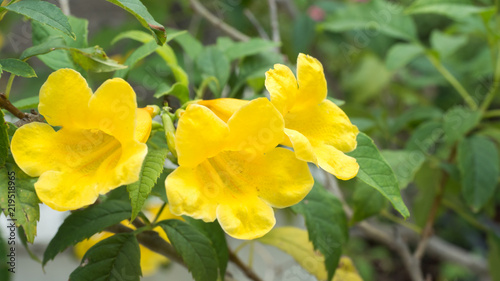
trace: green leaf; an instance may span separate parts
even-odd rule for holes
[[[5,9],[22,15],[32,19],[33,20],[41,23],[61,31],[69,36],[74,39],[76,38],[68,21],[68,19],[56,5],[49,3],[45,1],[33,0],[24,0],[5,7]]]
[[[273,229],[264,236],[258,239],[259,242],[276,247],[289,255],[300,265],[307,271],[315,276],[319,280],[327,280],[327,273],[324,264],[325,258],[321,255],[317,254],[312,243],[308,240],[308,233],[304,230],[293,227],[278,227]]]
[[[413,60],[420,55],[424,53],[424,48],[418,44],[412,43],[397,43],[399,44],[394,44],[388,52],[386,58],[385,64],[389,70],[395,70],[405,66]]]
[[[0,280],[9,281],[11,280],[11,276],[14,276],[12,272],[9,272],[9,270],[14,264],[15,266],[15,261],[10,264],[10,259],[9,255],[11,255],[10,248],[13,246],[11,241],[6,241],[8,240],[3,237],[1,230],[0,233]],[[9,231],[10,233],[10,228],[6,228],[8,233]],[[9,233],[6,235],[8,236],[11,234]],[[15,269],[11,269],[14,270],[15,273]],[[11,240],[14,241],[16,240]]]
[[[109,72],[126,68],[128,67],[120,64],[113,60],[108,58],[103,49],[98,46],[88,48],[81,49],[73,48],[69,48],[69,50],[74,62],[81,66],[84,70],[88,71],[97,72]]]
[[[426,153],[438,142],[444,133],[441,122],[432,120],[422,124],[415,130],[413,132],[406,144],[404,149],[411,151],[420,151]]]
[[[8,130],[8,126],[4,118],[4,114],[2,110],[0,110],[0,168],[4,166],[7,160],[10,146],[9,143]]]
[[[406,219],[410,214],[406,206],[401,197],[396,177],[390,166],[381,154],[371,138],[363,133],[359,133],[357,137],[357,149],[347,154],[350,156],[356,158],[360,167],[357,177],[359,179],[376,189],[385,197],[389,200],[395,209]]]
[[[451,55],[467,43],[467,35],[460,35],[456,36],[447,34],[442,32],[438,30],[433,30],[432,34],[430,39],[432,48],[438,52],[441,58],[447,57],[447,56]]]
[[[137,0],[106,0],[124,9],[128,12],[135,16],[140,23],[146,28],[150,30],[156,41],[158,45],[162,45],[166,42],[166,37],[165,28],[160,23],[156,22],[141,1]]]
[[[10,58],[6,58],[8,59],[0,59],[0,65],[2,66],[3,70],[4,71],[9,72],[15,75],[29,78],[33,77],[37,77],[36,73],[35,72],[31,66],[27,63],[21,60]]]
[[[215,281],[218,277],[218,267],[217,256],[213,248],[209,239],[199,231],[192,226],[180,220],[171,219],[159,222],[158,225],[162,227],[176,251],[178,252],[196,281]]]
[[[29,177],[16,165],[7,161],[5,166],[0,168],[0,207],[6,216],[16,220],[15,223],[17,227],[24,227],[29,242],[33,243],[35,237],[37,232],[37,224],[40,215],[39,208],[39,204],[40,202],[35,192],[34,185],[37,179]]]
[[[486,137],[480,136],[472,136],[461,141],[458,147],[458,164],[462,177],[462,193],[466,201],[475,212],[479,211],[487,202],[491,198],[495,191],[499,176],[499,167],[498,150],[494,143]]]
[[[156,92],[154,95],[155,98],[159,98],[166,95],[171,95],[177,97],[182,105],[189,101],[189,89],[183,84],[179,82],[177,82],[169,88],[163,88]]]
[[[462,20],[474,14],[482,12],[492,8],[488,7],[482,7],[475,5],[469,0],[417,0],[408,7],[405,12],[409,14],[436,14],[445,16],[458,21]]]
[[[43,261],[43,265],[53,258],[68,247],[86,239],[112,225],[117,224],[126,219],[130,218],[131,210],[130,203],[117,200],[110,200],[99,204],[91,206],[83,210],[76,211],[67,217],[59,228],[56,234],[50,242],[44,253]]]
[[[146,43],[135,50],[130,55],[126,60],[124,64],[125,65],[129,67],[124,69],[119,70],[115,73],[114,77],[126,78],[128,75],[129,71],[133,68],[136,63],[153,53],[158,47],[158,46],[155,41],[154,42],[153,40]]]
[[[134,30],[128,30],[119,34],[115,37],[112,39],[111,44],[112,45],[123,39],[130,39],[138,41],[144,43],[146,43],[154,39],[154,37],[147,33],[142,31]],[[167,43],[172,40],[178,36],[185,34],[188,31],[182,30],[184,31],[178,31],[172,30],[171,34],[169,29],[169,33],[167,39],[165,43]]]
[[[178,43],[183,49],[188,56],[193,60],[195,60],[202,51],[204,47],[197,39],[190,34],[190,33],[187,32],[175,38],[174,41]],[[168,32],[175,33],[173,32],[178,32],[178,30],[170,29],[168,29]]]
[[[383,150],[382,155],[387,161],[391,167],[398,181],[399,185],[399,189],[403,189],[407,187],[413,180],[416,174],[424,162],[426,158],[425,154],[419,151],[395,150]]]
[[[41,261],[38,256],[34,253],[32,251],[29,247],[27,237],[23,227],[18,227],[20,228],[17,228],[19,237],[19,241],[20,240],[22,245],[24,246],[25,250],[33,261],[35,261],[40,264],[41,264]]]
[[[230,63],[226,56],[220,51],[216,47],[210,47],[204,48],[197,58],[196,63],[197,66],[202,73],[203,78],[207,77],[212,76],[216,77],[219,83],[219,86],[214,86],[214,82],[210,84],[212,90],[216,96],[220,96],[221,91],[226,84],[228,80],[230,73]]]
[[[335,196],[328,192],[316,182],[311,192],[297,205],[292,206],[292,210],[304,216],[309,236],[309,240],[313,243],[315,249],[320,251],[325,257],[325,264],[328,274],[328,280],[331,280],[337,268],[342,251],[342,247],[348,238],[347,220],[340,201]]]
[[[119,281],[123,280],[132,281],[139,281],[142,274],[140,264],[140,251],[139,244],[134,234],[130,233],[123,233],[114,235],[106,239],[101,241],[89,249],[83,257],[80,266],[71,273],[68,281],[92,281],[96,280],[103,281]]]
[[[258,54],[272,48],[277,47],[281,44],[278,43],[258,38],[253,38],[247,41],[235,43],[227,48],[224,52],[227,57],[230,61],[247,56]]]
[[[162,172],[164,163],[169,149],[155,149],[149,145],[148,149],[148,153],[144,159],[138,181],[127,186],[132,206],[132,211],[131,220],[134,220],[137,215],[141,210],[152,189],[156,183],[158,178]]]
[[[440,108],[435,107],[425,106],[418,106],[416,107],[410,108],[402,113],[396,117],[394,121],[389,128],[392,135],[394,135],[406,127],[417,124],[421,122],[430,119],[435,120],[439,120],[443,117],[443,113]]]
[[[366,37],[370,38],[380,33],[396,38],[411,41],[416,40],[416,28],[412,18],[403,14],[403,8],[398,4],[387,2],[383,0],[374,0],[367,3],[352,3],[343,8],[338,9],[319,27],[325,30],[337,32],[342,32],[352,30],[366,30]]]
[[[38,56],[41,55],[46,54],[55,50],[61,49],[66,47],[66,44],[63,37],[61,36],[49,36],[46,40],[39,44],[26,49],[23,52],[20,57],[21,60],[26,60],[34,56]]]
[[[224,280],[229,258],[229,252],[225,235],[225,233],[218,222],[205,222],[201,220],[197,220],[190,217],[185,217],[186,221],[197,229],[208,238],[211,242],[211,244],[214,249],[217,256],[218,265],[219,269],[219,275],[223,281]]]
[[[356,180],[356,188],[353,195],[353,211],[352,223],[358,222],[363,220],[379,213],[385,208],[386,204],[386,199],[376,190],[370,186],[359,180]]]
[[[465,136],[469,131],[476,127],[479,122],[481,118],[481,113],[477,111],[473,111],[468,108],[460,106],[456,106],[447,111],[444,116],[443,123],[443,129],[445,134],[445,138],[448,144],[451,144],[459,140]]]
[[[500,238],[497,236],[493,234],[489,234],[488,237],[488,250],[489,248],[488,257],[488,262],[491,276],[493,281],[500,281],[500,267],[498,266],[500,263]]]
[[[21,110],[28,109],[33,109],[38,107],[39,101],[39,96],[36,96],[32,97],[26,98],[13,102],[12,104]]]

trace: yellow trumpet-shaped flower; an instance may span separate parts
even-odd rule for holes
[[[274,65],[274,69],[269,70],[266,74],[265,85],[270,94],[272,103],[282,115],[285,121],[285,136],[282,144],[292,147],[298,159],[315,163],[328,172],[343,180],[351,179],[357,174],[359,167],[355,159],[344,154],[355,149],[357,144],[356,137],[359,131],[350,121],[345,113],[331,101],[327,100],[327,85],[322,66],[318,60],[310,56],[299,54],[297,64],[297,79],[287,66],[280,64]],[[217,99],[215,100],[200,101],[199,104],[206,106],[216,113],[222,119],[229,117],[231,112],[242,106],[246,102],[233,99]]]
[[[80,74],[72,69],[61,69],[51,74],[40,90],[39,111],[51,126],[61,126],[56,132],[49,124],[35,122],[20,127],[13,136],[11,148],[15,161],[24,172],[33,177],[40,177],[35,184],[36,192],[41,201],[56,210],[60,211],[77,209],[93,203],[99,196],[119,186],[137,181],[140,173],[142,163],[147,152],[147,146],[143,143],[148,139],[151,129],[151,116],[146,110],[137,109],[136,96],[130,85],[122,79],[117,78],[108,80],[101,85],[94,94]]]
[[[176,136],[176,148],[180,166],[166,178],[167,195],[172,213],[178,215],[186,215],[209,222],[217,219],[226,233],[238,239],[253,239],[262,236],[271,230],[275,223],[274,213],[272,207],[282,208],[296,204],[304,198],[312,187],[313,181],[306,162],[297,159],[291,150],[275,147],[283,140],[284,121],[281,115],[267,99],[259,98],[248,103],[240,108],[225,122],[205,106],[194,104],[189,105],[179,121]]]
[[[140,250],[140,264],[143,276],[153,275],[163,265],[169,262],[167,258],[139,244]],[[79,259],[82,259],[86,252],[93,246],[99,242],[113,235],[112,233],[106,232],[100,232],[102,233],[95,234],[91,237],[79,243],[74,246],[74,252]],[[166,207],[162,212],[157,220],[158,221],[169,219],[177,219],[182,220],[184,218],[173,215]],[[149,219],[154,219],[154,215],[156,215],[160,209],[160,206],[156,205],[149,205],[144,212]],[[169,242],[170,242],[166,234],[159,226],[154,229],[159,235],[159,236]],[[127,221],[123,221],[122,224],[135,230],[135,227]]]

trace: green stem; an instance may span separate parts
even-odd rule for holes
[[[496,95],[498,91],[500,80],[500,47],[498,47],[498,51],[496,60],[495,71],[494,75],[493,84],[480,107],[481,112],[484,114],[490,105]]]
[[[156,216],[152,222],[153,226],[156,223],[164,209],[166,207],[167,203],[165,202],[160,208],[160,209],[156,215]]]
[[[253,240],[249,240],[247,241],[246,241],[240,244],[234,251],[235,255],[236,254],[242,249],[246,246],[250,244],[252,241]]]
[[[429,53],[426,54],[427,57],[435,67],[443,76],[455,89],[462,97],[464,100],[472,110],[477,110],[478,107],[476,103],[469,93],[467,91],[461,84],[444,66],[439,59],[438,59],[433,55]]]
[[[390,220],[407,228],[412,230],[417,233],[420,234],[422,231],[421,227],[418,226],[414,224],[408,222],[390,213],[386,210],[381,211],[381,215]]]
[[[498,110],[493,110],[487,111],[483,114],[483,118],[489,118],[500,117],[500,109],[496,109]]]
[[[9,99],[10,94],[13,82],[16,75],[12,74],[11,74],[7,83],[5,93],[6,98]]]
[[[482,231],[487,232],[490,230],[485,226],[476,220],[473,216],[469,214],[459,206],[453,202],[448,199],[444,199],[442,202],[444,206],[452,210],[456,213],[466,221],[473,226]]]

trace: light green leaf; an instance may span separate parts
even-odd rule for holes
[[[469,206],[476,212],[480,210],[494,194],[500,174],[499,169],[498,149],[492,141],[485,137],[481,136],[472,136],[461,141],[458,147],[458,164],[462,178],[462,194]]]
[[[61,36],[49,36],[46,40],[39,44],[31,47],[24,50],[20,57],[21,60],[26,60],[34,56],[38,56],[41,55],[46,54],[55,50],[62,49],[66,48],[66,44],[64,38]]]
[[[9,143],[8,130],[8,126],[4,118],[4,114],[2,110],[0,110],[0,168],[4,166],[7,160],[10,146]]]
[[[385,63],[389,70],[395,70],[405,66],[418,56],[424,53],[424,48],[418,44],[412,43],[397,43],[399,44],[394,44],[388,52]]]
[[[188,56],[193,60],[195,60],[202,51],[204,47],[197,39],[190,34],[190,33],[187,32],[177,37],[173,40],[176,42],[180,45]],[[168,32],[178,32],[178,30],[170,29],[168,29]]]
[[[348,235],[347,220],[340,201],[332,194],[327,192],[323,187],[316,183],[311,191],[301,202],[296,205],[292,206],[292,210],[304,216],[309,236],[309,240],[313,243],[315,249],[320,251],[325,256],[325,264],[328,274],[328,280],[331,280],[334,275],[338,265],[342,251],[342,245],[347,241]]]
[[[126,60],[124,64],[127,68],[119,70],[115,73],[114,77],[126,78],[128,75],[129,71],[133,68],[136,63],[153,53],[158,47],[158,46],[155,41],[152,40],[144,44],[135,50],[130,55]]]
[[[13,102],[13,105],[17,107],[17,108],[21,110],[28,109],[33,109],[38,107],[39,100],[39,96],[36,96],[32,97],[26,98]]]
[[[446,16],[455,20],[459,21],[472,15],[478,13],[491,9],[491,7],[482,7],[475,5],[469,0],[417,0],[408,7],[405,12],[409,14],[437,14],[441,15]]]
[[[76,38],[68,21],[68,19],[56,5],[49,3],[45,1],[33,0],[25,0],[7,6],[2,8],[17,13],[32,19],[36,21],[61,31],[66,34],[72,38],[76,39]]]
[[[357,137],[357,149],[347,154],[350,156],[356,158],[360,167],[357,177],[359,179],[376,189],[385,197],[389,200],[395,209],[406,219],[410,214],[406,206],[401,197],[396,177],[390,166],[380,153],[372,139],[363,133],[359,133]]]
[[[210,87],[216,96],[220,96],[221,92],[223,88],[226,84],[228,80],[230,73],[230,63],[226,56],[220,51],[216,47],[211,46],[211,47],[204,48],[197,58],[196,63],[197,67],[202,73],[203,78],[210,76],[213,76],[217,78],[219,82],[219,86],[216,85],[216,83],[211,83]]]
[[[169,149],[155,149],[148,145],[148,153],[144,159],[138,181],[127,186],[127,188],[131,202],[132,208],[131,220],[134,220],[137,215],[141,210],[152,189],[156,183],[158,178],[162,172],[164,163]]]
[[[53,258],[68,247],[73,245],[90,237],[94,234],[102,231],[106,228],[115,224],[117,224],[126,219],[130,218],[131,212],[131,207],[129,202],[127,202],[116,200],[110,200],[99,204],[91,206],[83,210],[75,211],[67,217],[59,228],[56,234],[50,242],[44,253],[43,261],[43,265]]]
[[[147,10],[140,0],[106,0],[124,9],[128,12],[135,16],[140,23],[146,28],[150,30],[154,37],[158,45],[162,45],[166,42],[166,37],[165,28],[159,23],[155,21],[151,15]]]
[[[87,71],[98,72],[109,72],[126,68],[128,67],[120,64],[113,60],[108,58],[103,49],[98,46],[87,48],[81,49],[73,48],[69,48],[73,61]]]
[[[33,244],[37,231],[37,223],[39,219],[39,204],[40,202],[35,192],[34,185],[37,179],[29,177],[16,165],[7,161],[5,166],[0,168],[0,207],[6,216],[16,220],[15,223],[17,227],[24,227],[29,242]]]
[[[23,61],[16,59],[10,58],[6,58],[8,59],[0,59],[0,65],[2,66],[3,70],[4,71],[9,72],[15,75],[29,78],[33,77],[37,77],[36,73],[35,72],[31,66],[27,63]]]
[[[367,184],[357,179],[356,184],[356,188],[353,195],[353,211],[352,222],[358,222],[377,214],[381,212],[385,208],[387,200],[376,190]]]
[[[281,44],[278,43],[258,38],[253,38],[248,41],[235,43],[227,48],[224,52],[227,57],[230,61],[247,56],[258,54],[272,48],[277,47]]]
[[[441,58],[444,58],[451,55],[467,43],[467,35],[450,35],[442,32],[436,29],[432,32],[430,41],[432,48],[438,52]]]
[[[398,4],[393,3],[382,0],[374,0],[367,3],[352,3],[347,5],[343,8],[338,9],[319,27],[325,30],[337,32],[341,32],[353,30],[360,30],[367,31],[362,34],[370,39],[369,35],[376,36],[379,32],[388,36],[400,39],[411,41],[416,40],[416,28],[412,18],[403,14],[403,7]]]
[[[172,245],[182,258],[196,281],[215,281],[218,277],[218,267],[217,256],[214,249],[211,245],[211,241],[199,231],[192,226],[180,220],[171,219],[159,222],[158,225],[161,226],[167,235]]]
[[[120,280],[135,281],[139,281],[142,274],[140,264],[140,251],[139,244],[134,234],[130,233],[117,234],[99,242],[89,249],[83,257],[80,266],[73,271],[68,279],[71,281],[88,281],[92,280],[107,281],[116,281]]]
[[[443,129],[445,134],[445,138],[448,144],[451,144],[459,140],[465,136],[469,131],[476,127],[479,122],[481,118],[481,112],[471,110],[465,107],[460,106],[456,106],[447,111],[444,117],[443,122]]]
[[[391,167],[395,174],[399,184],[399,189],[403,189],[407,187],[413,180],[416,174],[426,159],[426,155],[420,151],[394,150],[383,150],[382,155],[387,161]]]
[[[189,101],[189,89],[183,84],[179,82],[177,82],[169,88],[163,88],[158,90],[154,95],[155,98],[159,98],[166,95],[170,95],[174,96],[178,98],[181,104],[181,105]]]

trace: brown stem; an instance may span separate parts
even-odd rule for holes
[[[262,279],[258,276],[257,276],[255,272],[244,263],[241,260],[234,252],[230,251],[229,252],[229,260],[235,264],[241,270],[242,270],[245,275],[252,280],[257,281],[262,281]]]
[[[0,93],[0,107],[5,109],[11,113],[15,116],[20,119],[22,119],[26,117],[26,114],[22,112],[11,103],[7,98],[4,93]]]

